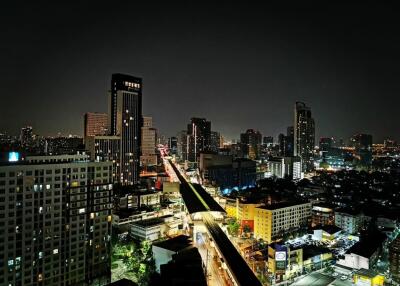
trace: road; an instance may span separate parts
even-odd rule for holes
[[[220,273],[219,266],[215,260],[213,258],[213,254],[214,250],[212,249],[204,239],[203,234],[199,233],[200,237],[201,238],[196,241],[196,245],[202,257],[202,259],[205,263],[207,267],[207,271],[208,283],[209,286],[226,286],[226,284]]]
[[[258,279],[240,254],[222,230],[214,220],[211,214],[207,213],[203,213],[202,215],[204,223],[206,226],[210,234],[221,253],[236,282],[240,285],[251,285],[253,286],[262,285]]]

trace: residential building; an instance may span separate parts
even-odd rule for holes
[[[254,237],[259,239],[260,238],[269,243],[282,236],[285,231],[297,229],[308,224],[311,217],[311,203],[307,202],[282,202],[255,208],[254,219]]]
[[[103,136],[108,135],[108,114],[106,113],[89,112],[84,114],[84,138],[88,137],[89,136]]]
[[[314,204],[312,208],[312,220],[311,224],[313,227],[317,226],[334,225],[335,223],[335,213],[333,209],[329,206],[321,204]]]
[[[90,136],[85,138],[85,149],[89,152],[91,161],[104,162],[109,161],[107,162],[112,162],[112,166],[113,166],[112,170],[113,182],[119,182],[120,166],[120,161],[121,157],[120,150],[120,145],[121,141],[119,136]]]
[[[156,142],[157,132],[155,128],[153,128],[152,119],[152,117],[143,117],[143,126],[141,132],[142,139],[141,146],[141,158],[140,156],[141,165],[144,166],[157,165]]]
[[[364,217],[362,213],[351,211],[353,210],[342,210],[344,209],[335,211],[335,225],[339,227],[345,232],[351,234],[355,234],[359,232],[360,231],[364,224]]]
[[[58,156],[41,156],[27,157],[24,162],[0,165],[0,263],[4,263],[0,270],[0,285],[85,285],[97,282],[103,284],[110,282],[111,256],[111,230],[112,164],[108,162],[90,162],[88,155],[62,155]]]
[[[313,169],[313,153],[315,145],[315,125],[314,120],[312,116],[311,109],[302,102],[296,102],[294,112],[294,156],[299,156],[302,160],[302,168],[305,172],[309,171]]]

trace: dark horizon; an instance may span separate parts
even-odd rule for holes
[[[316,124],[316,138],[332,136],[345,139],[356,133],[372,134],[376,143],[387,137],[400,141],[397,110],[400,103],[398,79],[400,59],[398,51],[400,47],[399,22],[396,11],[392,5],[353,4],[282,8],[239,5],[228,3],[193,5],[179,3],[156,5],[116,3],[111,6],[103,3],[63,4],[46,3],[42,5],[27,3],[23,5],[3,4],[1,19],[4,43],[1,47],[1,79],[0,92],[2,96],[0,130],[16,134],[23,125],[33,125],[35,133],[42,135],[71,134],[83,135],[83,113],[88,112],[107,112],[108,91],[112,73],[124,73],[143,78],[143,115],[153,116],[154,124],[161,134],[172,136],[184,128],[191,117],[204,117],[212,122],[212,129],[231,139],[239,139],[240,133],[250,128],[257,129],[265,136],[274,136],[274,140],[292,124],[294,103],[301,100],[311,107]]]

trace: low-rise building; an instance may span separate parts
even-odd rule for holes
[[[297,229],[302,226],[307,225],[311,217],[311,203],[307,202],[301,202],[283,202],[264,206],[256,207],[254,214],[254,237],[265,241],[269,243],[275,240],[284,234],[285,231]]]
[[[344,259],[337,260],[337,264],[341,265],[355,269],[365,269],[369,270],[375,263],[378,259],[382,251],[382,246],[385,240],[386,240],[386,236],[379,232],[377,232],[362,237],[359,242],[353,245],[346,253]]]
[[[320,204],[313,205],[312,210],[312,226],[323,225],[321,226],[328,225],[334,225],[335,223],[335,214],[334,210],[330,207],[325,205]]]
[[[134,238],[141,240],[148,240],[153,241],[165,237],[169,236],[173,236],[179,234],[180,225],[182,224],[182,220],[172,215],[168,215],[166,216],[153,218],[134,222],[131,225],[130,231],[130,235]]]
[[[351,211],[353,210],[338,210],[336,211],[335,212],[335,225],[339,227],[345,232],[350,234],[354,234],[359,232],[363,225],[364,217],[362,213]]]

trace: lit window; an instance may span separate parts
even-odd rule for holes
[[[81,214],[85,212],[85,208],[81,208],[80,210],[79,208],[79,213]]]
[[[58,254],[58,249],[53,249],[53,254]]]

